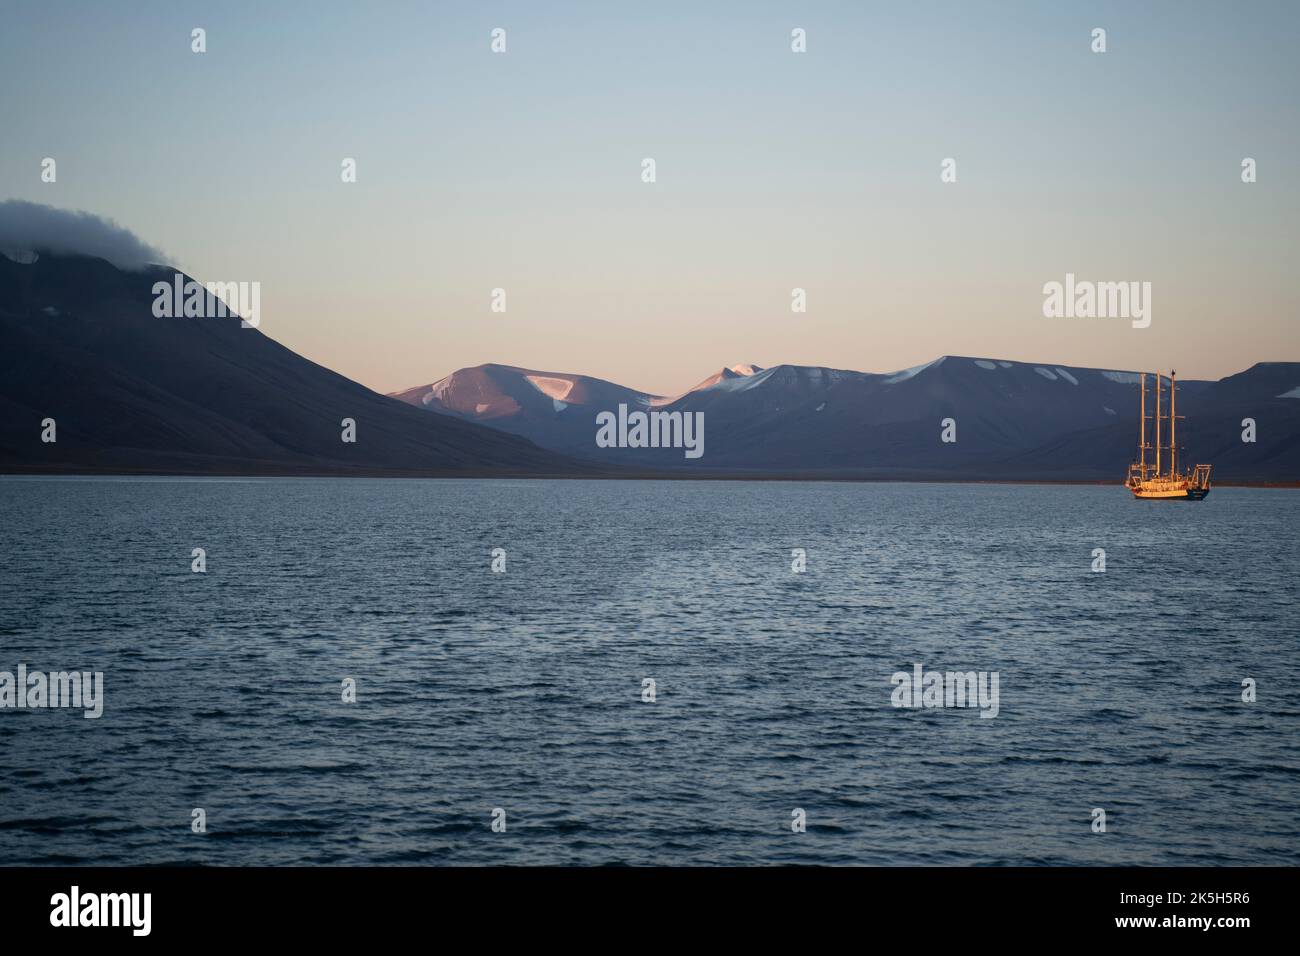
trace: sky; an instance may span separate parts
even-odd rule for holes
[[[1300,218],[1300,58],[1295,53],[1300,3],[1179,3],[549,2],[364,3],[0,2],[0,195],[108,216],[202,281],[260,281],[263,332],[298,352],[382,392],[431,382],[458,368],[490,362],[593,375],[659,394],[677,394],[723,365],[792,363],[889,372],[951,354],[1107,368],[1177,368],[1183,378],[1218,378],[1266,360],[1300,360],[1296,225]],[[1043,317],[1043,286],[1069,273],[1094,281],[1150,281],[1152,321]],[[207,53],[191,52],[193,28],[206,29]],[[806,30],[807,53],[791,52],[792,29]],[[1257,182],[1241,182],[1242,158],[1256,160]],[[793,288],[806,289],[807,312],[791,312]],[[341,182],[343,158],[356,159],[356,183]],[[56,159],[57,181],[41,182],[43,158]],[[491,52],[493,29],[506,30],[506,53]],[[1091,52],[1095,27],[1106,29],[1106,53]],[[944,159],[956,160],[957,182],[940,181]],[[645,157],[655,159],[656,182],[641,181]],[[506,312],[491,311],[496,288],[506,290]]]

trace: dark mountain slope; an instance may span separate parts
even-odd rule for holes
[[[99,258],[45,255],[33,264],[20,264],[0,255],[0,471],[88,471],[345,474],[558,474],[591,470],[520,439],[486,427],[435,416],[373,392],[290,351],[236,318],[155,318],[153,283],[171,280],[175,270],[123,271]],[[42,443],[40,422],[47,417],[57,420],[57,443]],[[357,442],[341,441],[341,419],[355,419]]]
[[[1280,397],[1300,386],[1300,363],[1260,363],[1240,373],[1212,383],[1197,383],[1197,388],[1185,388],[1179,383],[1177,438],[1180,467],[1203,462],[1212,464],[1214,479],[1236,481],[1300,481],[1300,397]],[[1055,461],[1126,463],[1137,458],[1137,400],[1135,391],[1134,406],[1121,421],[1106,427],[1070,433],[1008,463],[1033,478],[1049,473]],[[1243,420],[1249,418],[1256,422],[1256,441],[1242,442]],[[1148,392],[1148,415],[1153,414],[1153,395]],[[1098,477],[1109,477],[1113,470],[1102,473],[1096,468]],[[1155,440],[1148,423],[1148,443]]]

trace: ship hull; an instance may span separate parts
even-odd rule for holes
[[[1157,489],[1131,488],[1134,497],[1138,499],[1161,500],[1181,500],[1196,501],[1201,500],[1207,496],[1210,488],[1189,488]]]

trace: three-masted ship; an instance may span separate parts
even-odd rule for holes
[[[1198,463],[1191,472],[1178,472],[1178,447],[1176,441],[1176,422],[1181,416],[1176,415],[1176,371],[1169,376],[1169,414],[1161,414],[1162,373],[1156,372],[1154,465],[1148,465],[1147,451],[1152,448],[1146,441],[1146,373],[1140,373],[1140,412],[1138,460],[1130,465],[1125,484],[1137,499],[1201,500],[1209,493],[1211,465]],[[1162,444],[1162,424],[1168,422],[1168,445]],[[1162,452],[1168,450],[1168,455],[1162,458]]]

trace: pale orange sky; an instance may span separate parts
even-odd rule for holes
[[[200,279],[262,282],[262,330],[302,354],[382,392],[430,382],[460,367],[492,362],[595,375],[648,391],[676,394],[723,365],[797,363],[887,372],[950,354],[1116,368],[1177,368],[1183,377],[1220,378],[1262,360],[1300,360],[1300,294],[1293,279],[1300,202],[1294,98],[1300,75],[1290,42],[1300,21],[1296,6],[1264,4],[1241,16],[1225,5],[1094,4],[1085,17],[1044,4],[942,3],[868,12],[855,3],[821,5],[797,18],[782,3],[700,6],[671,2],[630,10],[607,4],[311,6],[293,32],[267,30],[254,5],[142,4],[132,17],[90,5],[64,20],[9,10],[0,52],[8,76],[40,76],[40,82],[0,84],[7,143],[0,169],[9,196],[114,217]],[[1123,320],[1044,319],[1041,286],[1069,272],[1087,280],[1152,282],[1153,324],[1139,331]],[[205,22],[210,52],[190,53],[189,27]],[[41,156],[59,158],[58,183],[39,181]],[[808,53],[789,51],[791,26],[808,30]],[[1090,52],[1090,29],[1108,28],[1108,53]],[[508,28],[508,53],[490,53],[489,32]],[[808,313],[790,313],[791,288],[807,289]],[[507,314],[489,311],[491,289],[507,289]],[[357,159],[358,182],[340,182],[341,158]],[[1258,160],[1258,183],[1240,182],[1244,156]],[[958,182],[940,183],[940,162],[957,159]],[[658,182],[641,183],[641,158],[656,159]]]

